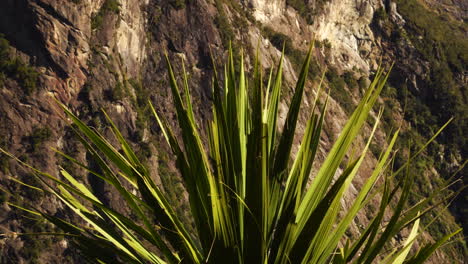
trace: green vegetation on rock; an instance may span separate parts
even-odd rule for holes
[[[51,136],[51,130],[47,127],[35,127],[32,132],[32,134],[28,137],[31,143],[31,150],[34,152],[38,151],[44,142],[48,140]]]
[[[104,4],[102,6],[96,14],[92,17],[91,22],[91,28],[93,29],[97,29],[101,28],[102,25],[107,14],[114,14],[119,15],[120,13],[120,5],[119,0],[105,0]]]
[[[234,32],[232,27],[226,15],[224,7],[224,4],[222,0],[215,0],[217,10],[217,14],[215,18],[215,23],[219,29],[219,30],[223,44],[224,47],[228,47],[230,42],[234,40],[235,38]]]
[[[320,11],[325,3],[329,1],[330,0],[316,0],[315,3],[315,9],[311,8],[308,0],[286,0],[286,4],[292,7],[298,12],[300,16],[304,18],[308,24],[313,24],[314,20],[313,20],[315,15]]]
[[[350,91],[345,88],[347,84],[346,79],[342,76],[337,73],[336,69],[332,68],[329,68],[325,75],[328,81],[330,87],[330,91],[331,97],[335,100],[340,103],[340,104],[343,109],[349,116],[354,108],[351,98]],[[349,79],[348,82],[352,82]]]
[[[149,93],[142,85],[141,81],[134,79],[129,79],[127,84],[130,84],[134,91],[135,96],[132,99],[134,107],[135,106],[137,114],[136,126],[137,128],[136,135],[140,141],[143,137],[143,132],[146,127],[146,125],[149,120],[148,113],[149,107],[148,105]]]
[[[181,9],[185,8],[186,2],[185,4],[185,0],[171,0],[170,3],[175,9]]]
[[[2,86],[4,81],[8,77],[16,80],[23,89],[25,95],[30,95],[36,88],[38,80],[39,74],[34,68],[25,63],[18,57],[11,55],[11,51],[10,45],[7,39],[6,40],[2,34],[0,34],[0,86]]]
[[[441,15],[430,10],[419,1],[415,0],[397,0],[398,11],[406,21],[404,28],[395,29],[392,38],[396,41],[402,40],[410,42],[416,49],[418,53],[416,57],[427,63],[427,72],[417,80],[418,89],[396,76],[391,79],[391,83],[398,91],[397,98],[405,109],[405,119],[412,124],[414,129],[408,139],[418,139],[417,145],[422,143],[427,136],[427,131],[433,131],[444,122],[450,118],[454,118],[452,124],[446,129],[438,140],[440,144],[429,148],[426,154],[425,163],[432,164],[439,174],[446,178],[451,177],[456,169],[452,165],[458,163],[462,164],[467,160],[468,154],[468,93],[466,85],[466,76],[468,61],[468,42],[466,36],[468,28],[466,22],[456,21],[446,14]],[[468,212],[465,208],[468,201],[468,191],[466,190],[454,201],[453,212],[463,226],[466,236]],[[461,185],[468,185],[467,167],[459,175],[463,176]]]
[[[294,8],[301,16],[305,18],[308,23],[311,24],[313,23],[312,14],[313,16],[313,11],[308,5],[306,0],[288,0],[286,1],[287,5],[288,5]]]
[[[468,91],[464,85],[460,85],[455,82],[456,75],[464,74],[467,70],[468,60],[468,42],[465,35],[467,28],[466,24],[440,16],[428,10],[416,0],[398,1],[399,12],[404,16],[407,21],[406,29],[411,31],[410,39],[425,60],[430,62],[430,75],[424,84],[429,92],[427,96],[423,97],[415,95],[410,98],[409,102],[414,102],[417,109],[418,101],[428,106],[429,113],[426,118],[419,116],[433,131],[436,127],[450,118],[455,117],[454,123],[444,133],[443,141],[451,148],[461,151],[465,157],[468,153],[468,119]],[[420,108],[413,111],[418,112]]]

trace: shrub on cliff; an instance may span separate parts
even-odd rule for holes
[[[99,170],[91,168],[64,154],[68,159],[116,189],[132,212],[132,218],[119,213],[119,208],[109,208],[93,191],[64,169],[61,170],[61,178],[33,169],[45,192],[54,195],[82,219],[85,225],[71,222],[33,207],[27,212],[46,219],[62,229],[68,238],[90,261],[98,263],[345,263],[352,262],[369,263],[381,258],[383,263],[422,263],[430,254],[458,231],[420,249],[409,259],[410,249],[422,230],[419,219],[431,209],[427,204],[444,190],[439,190],[408,208],[407,203],[414,176],[406,173],[412,158],[399,170],[391,171],[393,147],[398,135],[398,130],[393,135],[375,167],[346,209],[342,209],[341,202],[364,159],[382,114],[377,117],[364,149],[355,151],[347,163],[344,161],[379,95],[388,76],[380,70],[320,167],[311,180],[310,175],[320,143],[320,136],[329,99],[319,100],[323,92],[319,85],[298,150],[293,152],[294,139],[311,56],[310,50],[301,70],[281,132],[277,132],[279,107],[282,89],[282,58],[275,72],[271,71],[265,86],[257,58],[254,63],[253,79],[247,82],[242,59],[239,68],[235,69],[233,55],[230,51],[222,81],[216,72],[213,77],[213,118],[207,125],[208,136],[205,142],[194,115],[185,70],[181,90],[169,61],[168,66],[173,102],[181,132],[179,138],[165,120],[152,108],[156,120],[175,157],[175,162],[189,195],[190,210],[196,232],[190,233],[190,229],[171,206],[168,198],[152,179],[149,172],[109,118],[110,127],[119,143],[117,148],[94,129],[86,125],[63,105],[63,109],[71,120],[81,141]],[[356,237],[348,236],[347,232],[359,212],[377,197],[381,203],[370,221]],[[387,251],[389,242],[405,228],[409,229],[403,243]],[[375,188],[378,178],[383,178],[383,184]],[[391,216],[383,224],[384,212]],[[393,187],[390,182],[399,180]]]
[[[11,55],[10,46],[9,42],[0,32],[0,86],[2,86],[4,80],[7,76],[16,80],[20,84],[24,91],[25,95],[29,95],[35,90],[38,81],[39,73],[32,67],[22,61],[19,57]]]

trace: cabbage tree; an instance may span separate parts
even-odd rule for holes
[[[394,132],[371,174],[365,176],[365,182],[348,208],[342,208],[341,202],[362,164],[379,123],[382,111],[378,114],[364,148],[353,152],[348,162],[344,162],[367,119],[389,75],[380,69],[346,124],[317,172],[311,174],[320,144],[321,133],[329,104],[321,82],[317,87],[314,102],[306,114],[308,119],[297,149],[293,151],[301,103],[303,99],[312,47],[306,57],[297,81],[284,124],[278,131],[278,113],[283,84],[283,57],[276,68],[263,77],[257,54],[251,79],[246,76],[242,57],[236,69],[231,49],[221,74],[215,70],[212,85],[212,119],[206,126],[207,136],[202,136],[200,121],[194,115],[186,72],[182,70],[183,80],[179,83],[168,58],[168,73],[180,134],[176,134],[166,120],[151,106],[152,112],[175,158],[175,163],[189,195],[190,212],[196,230],[192,233],[170,202],[164,191],[156,185],[148,170],[111,120],[106,116],[119,145],[114,145],[100,133],[83,122],[65,106],[61,106],[71,121],[78,137],[99,170],[99,172],[61,152],[63,156],[113,187],[132,212],[133,217],[123,215],[100,200],[90,187],[79,181],[77,176],[62,168],[59,177],[31,168],[43,185],[34,187],[55,196],[84,221],[72,223],[34,207],[23,209],[27,212],[46,219],[57,226],[90,262],[98,263],[371,263],[377,259],[385,263],[422,263],[433,252],[458,231],[420,249],[412,255],[410,249],[422,231],[420,218],[432,208],[431,202],[446,186],[409,207],[407,202],[415,175],[407,173],[411,162],[422,150],[410,157],[401,169],[392,169],[394,148],[398,135],[398,130]],[[378,199],[381,203],[366,227],[355,238],[346,235],[356,216],[374,199]],[[389,241],[406,228],[411,231],[401,245],[393,245],[394,250],[388,251]],[[383,224],[384,212],[391,214],[390,220]],[[381,185],[376,185],[379,178],[383,179]]]

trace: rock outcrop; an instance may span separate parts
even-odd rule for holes
[[[375,10],[382,6],[381,0],[365,1],[346,0],[342,1],[334,0],[327,3],[322,14],[318,16],[316,21],[313,26],[313,31],[318,40],[328,40],[332,47],[332,64],[339,65],[344,69],[349,70],[355,68],[364,71],[367,76],[371,71],[375,71],[377,67],[376,62],[381,51],[380,43],[375,39],[374,34],[370,27]]]

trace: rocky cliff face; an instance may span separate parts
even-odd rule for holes
[[[67,105],[89,123],[108,134],[101,108],[106,110],[139,152],[154,174],[157,181],[178,182],[169,171],[171,165],[154,122],[147,117],[147,99],[151,100],[159,111],[169,116],[174,114],[169,100],[164,58],[164,52],[179,65],[184,58],[190,77],[198,117],[205,120],[209,118],[208,106],[212,69],[210,53],[221,59],[230,38],[236,50],[244,49],[248,60],[258,44],[263,55],[262,66],[266,69],[274,66],[279,57],[282,41],[286,42],[285,83],[292,89],[298,64],[313,39],[315,42],[315,71],[310,79],[308,94],[312,94],[321,69],[330,68],[333,74],[327,74],[327,84],[340,93],[332,93],[333,100],[322,141],[323,150],[319,158],[323,158],[370,77],[376,70],[381,59],[386,63],[397,60],[403,63],[397,67],[398,78],[404,79],[416,91],[425,90],[425,80],[430,73],[431,62],[422,56],[409,37],[394,38],[394,34],[412,34],[405,30],[406,21],[395,2],[378,0],[311,0],[307,1],[265,0],[236,1],[210,0],[185,1],[181,0],[5,0],[0,11],[0,31],[2,37],[0,59],[7,61],[22,61],[21,67],[2,68],[0,76],[0,145],[33,165],[56,175],[59,166],[68,168],[69,164],[48,148],[52,147],[70,153],[85,163],[89,163],[54,101],[54,97]],[[30,192],[23,198],[24,189],[7,177],[13,177],[29,183],[32,177],[14,162],[0,155],[0,186],[10,194],[1,195],[0,233],[9,233],[8,237],[0,237],[0,263],[28,263],[35,261],[42,263],[79,262],[73,249],[62,238],[45,238],[43,244],[34,239],[10,234],[50,230],[50,226],[24,218],[21,213],[5,204],[6,199],[26,204],[31,203],[61,215],[71,215],[61,204],[45,195]],[[108,203],[118,205],[119,201],[111,190],[82,171],[73,169],[97,190]],[[445,252],[438,252],[431,261],[435,263],[451,263],[462,258],[462,250],[453,247]],[[395,107],[389,118],[406,127],[411,127],[411,120],[403,121],[402,105],[396,96],[392,99],[383,98],[382,103],[392,101]],[[466,7],[461,0],[458,5],[450,5],[450,15],[456,19],[466,19]],[[359,179],[355,184],[357,188],[375,162],[375,157],[369,157]],[[359,224],[369,220],[365,212],[357,220],[353,232],[359,232]],[[381,129],[377,138],[378,144],[384,144],[385,129]],[[280,110],[285,116],[289,92],[285,91],[286,96]],[[452,161],[462,160],[464,155],[458,154]],[[438,4],[434,1],[424,1],[430,6]],[[32,80],[30,85],[18,76]],[[448,214],[444,214],[448,222],[453,221]],[[444,12],[443,8],[437,5],[438,12]],[[464,83],[460,76],[456,82]],[[436,177],[433,172],[426,177]]]

